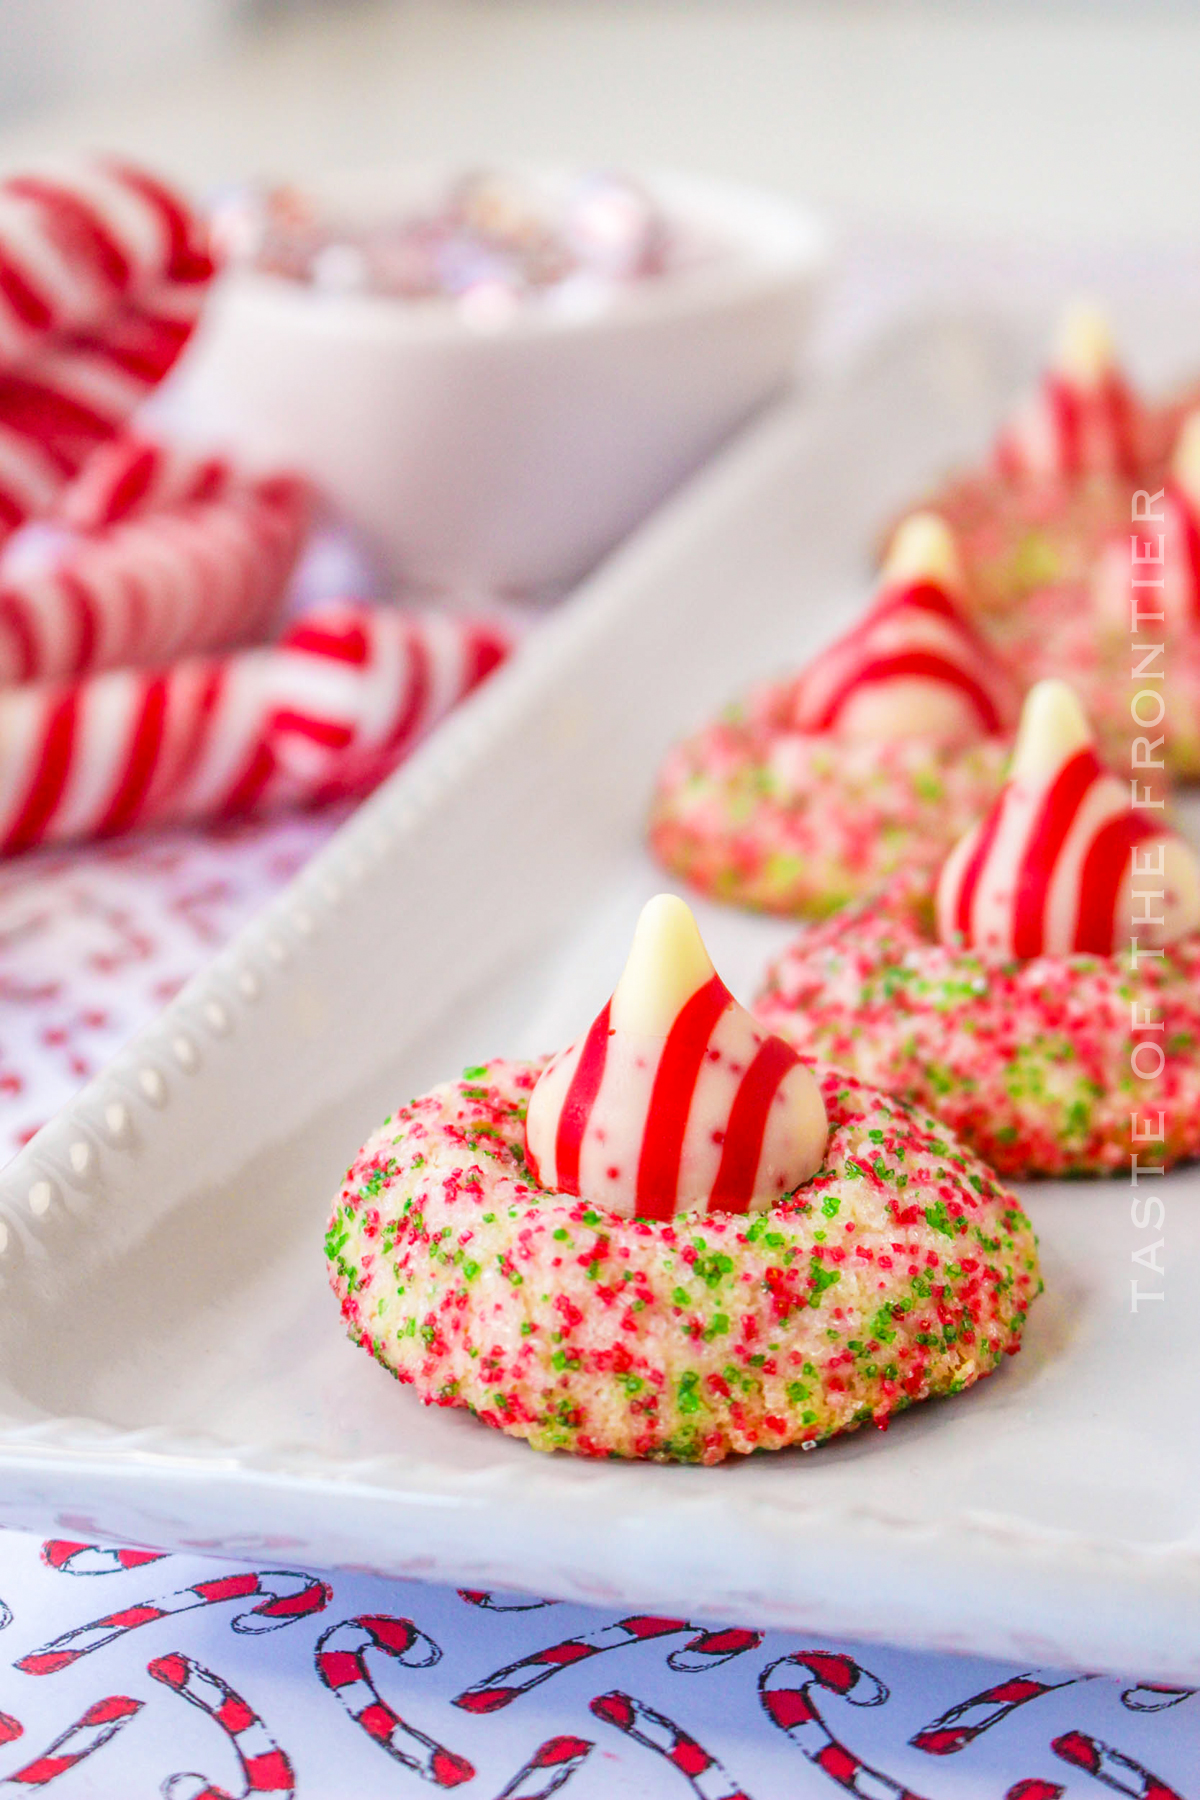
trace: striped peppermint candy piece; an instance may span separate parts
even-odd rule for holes
[[[260,480],[220,498],[193,502],[132,519],[96,536],[73,539],[55,548],[48,566],[0,578],[0,686],[83,674],[93,670],[154,663],[194,652],[256,641],[269,631],[308,529],[310,499],[305,483],[281,474]]]
[[[61,497],[56,516],[66,525],[81,531],[97,531],[131,518],[186,504],[219,499],[246,483],[228,457],[183,446],[130,431],[99,447]]]
[[[495,621],[348,604],[323,608],[302,618],[281,640],[273,667],[277,701],[273,716],[273,743],[281,766],[311,794],[366,791],[508,655],[513,641],[509,630]]]
[[[1027,698],[1009,777],[990,813],[959,840],[942,868],[935,897],[940,940],[1017,958],[1082,952],[1108,956],[1135,938],[1143,946],[1165,946],[1200,928],[1200,868],[1185,841],[1130,804],[1130,787],[1101,765],[1080,703],[1065,682],[1049,680],[1036,684]]]
[[[1107,320],[1092,305],[1078,302],[1067,309],[1061,322],[1054,361],[1041,383],[1000,433],[993,452],[996,472],[1009,479],[1049,478],[1071,481],[1095,474],[1135,477],[1143,461],[1144,411],[1118,365]]]
[[[33,684],[0,692],[0,854],[14,854],[43,844],[117,835],[142,825],[239,816],[276,796],[280,783],[268,740],[271,650],[260,650],[220,659],[190,659],[163,670],[114,669],[74,684]]]
[[[15,176],[0,184],[0,537],[29,518],[46,513],[95,447],[112,436],[174,363],[192,331],[214,271],[204,229],[179,196],[157,179],[126,164],[101,160]]]
[[[765,1210],[816,1173],[823,1158],[829,1126],[815,1077],[789,1046],[768,1032],[737,1002],[717,976],[687,905],[666,893],[650,901],[640,916],[628,962],[611,999],[585,1035],[548,1062],[531,1097],[526,1124],[527,1151],[535,1178],[547,1189],[577,1195],[625,1216],[666,1219],[683,1212]]]
[[[807,666],[793,686],[792,724],[803,733],[829,732],[852,739],[926,738],[949,743],[968,743],[1010,729],[1016,718],[1016,693],[1006,671],[960,610],[963,580],[952,536],[944,522],[933,514],[914,514],[899,527],[884,567],[881,590],[866,617]]]

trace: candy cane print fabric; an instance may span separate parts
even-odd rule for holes
[[[824,1721],[811,1694],[815,1687],[847,1700],[854,1706],[882,1706],[889,1698],[889,1689],[848,1655],[804,1651],[778,1659],[765,1669],[759,1681],[760,1700],[769,1719],[788,1735],[808,1760],[858,1800],[921,1800],[920,1796],[867,1764],[832,1734]],[[808,1673],[798,1680],[797,1668]]]
[[[609,1651],[684,1632],[697,1632],[697,1628],[686,1621],[652,1615],[632,1615],[598,1630],[558,1642],[504,1668],[456,1696],[453,1704],[473,1714],[490,1713],[503,1709],[562,1670]],[[694,1659],[691,1664],[673,1665],[682,1672],[695,1672],[702,1667],[716,1666],[749,1648],[746,1638],[759,1642],[759,1634],[700,1632],[687,1647]]]
[[[57,1673],[141,1626],[178,1614],[231,1601],[255,1598],[258,1604],[231,1620],[233,1630],[251,1635],[280,1629],[325,1608],[332,1592],[323,1580],[294,1571],[274,1571],[248,1572],[203,1580],[159,1599],[129,1606],[88,1624],[76,1627],[18,1660],[15,1666],[27,1674],[46,1675]]]
[[[1136,1761],[1116,1748],[1078,1731],[1070,1731],[1055,1739],[1051,1748],[1063,1761],[1088,1773],[1113,1790],[1134,1800],[1185,1800],[1181,1794]]]
[[[749,1796],[714,1756],[702,1747],[696,1739],[668,1717],[620,1690],[614,1690],[596,1697],[591,1703],[591,1710],[596,1717],[614,1726],[632,1740],[656,1752],[683,1775],[699,1800],[751,1800]]]
[[[93,1703],[83,1715],[57,1737],[46,1750],[2,1781],[0,1786],[30,1790],[45,1787],[80,1764],[113,1739],[142,1709],[143,1701],[122,1695],[113,1695]]]
[[[584,1764],[594,1747],[591,1741],[570,1735],[563,1735],[552,1738],[541,1744],[531,1757],[497,1796],[497,1800],[549,1800],[549,1796],[558,1792]]]
[[[958,1752],[1023,1706],[1045,1694],[1055,1692],[1091,1678],[1086,1676],[1055,1671],[1034,1671],[1010,1677],[952,1707],[909,1739],[913,1746],[931,1755],[944,1756]]]
[[[441,1648],[409,1619],[389,1616],[365,1616],[349,1619],[329,1628],[318,1641],[314,1658],[319,1679],[369,1737],[398,1762],[441,1788],[450,1788],[472,1780],[476,1772],[473,1764],[422,1731],[406,1723],[381,1697],[367,1667],[367,1651],[375,1649],[409,1668],[426,1669],[441,1661]]]
[[[250,1796],[273,1795],[290,1800],[295,1788],[292,1764],[253,1709],[221,1677],[180,1651],[153,1660],[146,1669],[149,1675],[207,1714],[226,1736],[238,1760],[243,1778],[242,1795],[235,1797],[200,1774],[176,1773],[164,1781],[162,1791],[167,1800],[249,1800]]]
[[[121,1573],[163,1559],[165,1553],[131,1548],[108,1547],[69,1540],[55,1539],[46,1541],[42,1546],[41,1557],[46,1566],[70,1575],[91,1577],[104,1574]]]

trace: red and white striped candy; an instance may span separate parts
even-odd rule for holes
[[[95,1702],[39,1755],[6,1778],[5,1784],[30,1789],[47,1786],[95,1753],[120,1732],[142,1709],[144,1702],[128,1696],[112,1695]],[[18,1724],[17,1729],[1,1736],[0,1741],[10,1741],[22,1732]]]
[[[190,659],[164,671],[115,669],[69,686],[34,684],[0,693],[0,853],[13,854],[40,844],[116,835],[144,824],[239,816],[264,798],[276,772],[267,741],[269,649],[221,659]]]
[[[63,523],[78,530],[97,531],[133,517],[191,503],[220,499],[236,487],[245,486],[230,459],[135,433],[126,433],[101,446],[90,458],[62,496],[56,514]]]
[[[937,887],[937,920],[940,939],[1018,958],[1083,952],[1107,956],[1136,937],[1142,945],[1168,945],[1200,926],[1200,868],[1182,839],[1130,805],[1130,788],[1100,764],[1087,723],[1072,691],[1061,681],[1038,682],[1027,699],[1010,775],[990,813],[961,838],[942,868]]]
[[[0,686],[80,674],[92,670],[154,663],[201,650],[224,648],[262,638],[270,628],[308,527],[309,495],[305,485],[292,477],[276,476],[250,484],[242,491],[129,520],[96,537],[76,540],[45,569],[0,579]]]
[[[494,622],[434,613],[412,614],[389,608],[348,604],[323,609],[300,620],[281,640],[272,671],[277,700],[272,721],[272,741],[281,766],[312,797],[365,791],[382,777],[509,653],[513,640],[506,628]]]
[[[967,743],[1012,727],[1017,699],[1007,673],[958,608],[961,585],[956,552],[947,527],[933,515],[916,514],[901,525],[885,566],[882,588],[868,615],[809,664],[794,683],[791,724],[802,733],[828,732],[855,739],[930,738],[947,743]]]
[[[993,453],[997,472],[1008,479],[1049,478],[1071,481],[1092,474],[1135,476],[1142,462],[1143,413],[1133,391],[1117,366],[1108,325],[1092,307],[1076,304],[1063,316],[1055,364],[999,436]]]
[[[35,683],[0,691],[0,854],[13,854],[41,844],[115,835],[140,826],[237,817],[256,809],[319,802],[332,796],[365,793],[501,658],[508,645],[490,624],[464,619],[432,619],[369,606],[339,606],[302,620],[279,644],[218,657],[186,659],[161,669],[114,669],[71,684]],[[367,660],[350,665],[364,696],[358,708],[344,707],[332,732],[320,681],[322,656],[329,659],[333,690],[344,698],[346,648],[367,648]]]
[[[28,173],[0,184],[0,537],[30,517],[44,515],[94,447],[110,437],[173,364],[190,335],[214,271],[203,229],[179,197],[158,180],[125,164],[98,160],[51,173]]]
[[[623,1215],[667,1219],[681,1212],[765,1210],[817,1172],[824,1154],[828,1125],[817,1082],[788,1044],[766,1032],[734,999],[714,971],[688,907],[673,895],[660,895],[643,909],[628,962],[613,996],[586,1035],[549,1061],[536,1086],[527,1113],[526,1138],[531,1170],[544,1188],[575,1195]]]

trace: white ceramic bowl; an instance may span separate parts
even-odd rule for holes
[[[474,330],[448,305],[323,292],[264,273],[238,270],[222,282],[197,343],[189,384],[212,423],[233,434],[253,459],[284,459],[310,472],[342,512],[366,531],[396,576],[418,585],[538,592],[575,580],[741,423],[788,383],[826,259],[825,233],[808,213],[778,198],[719,182],[663,175],[646,183],[668,213],[730,248],[709,263],[629,287],[605,310],[581,320],[522,307],[502,330]],[[392,214],[442,187],[446,170],[412,169],[323,179],[313,190],[335,205]]]

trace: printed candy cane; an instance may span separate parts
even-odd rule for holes
[[[235,486],[243,486],[230,460],[218,454],[193,451],[180,445],[130,432],[116,437],[93,454],[60,499],[56,517],[77,530],[96,531],[133,517],[187,504],[224,498]]]
[[[860,1800],[921,1800],[911,1790],[869,1766],[833,1736],[825,1724],[811,1695],[815,1686],[859,1706],[877,1706],[889,1698],[886,1686],[845,1654],[812,1652],[792,1654],[776,1660],[765,1669],[759,1681],[760,1700],[770,1719],[788,1735],[808,1759],[839,1785]],[[806,1678],[797,1682],[794,1665],[809,1672]]]
[[[366,1656],[374,1648],[409,1668],[429,1668],[441,1660],[441,1648],[409,1619],[381,1615],[366,1615],[349,1619],[327,1629],[318,1640],[315,1653],[317,1675],[364,1731],[396,1761],[444,1789],[473,1779],[475,1766],[416,1728],[407,1724],[381,1697],[368,1671]]]
[[[496,1800],[546,1800],[564,1786],[587,1759],[594,1747],[591,1741],[571,1736],[558,1736],[545,1741],[499,1794]]]
[[[139,1627],[179,1613],[232,1600],[258,1597],[258,1605],[232,1619],[232,1627],[236,1632],[256,1634],[283,1628],[298,1619],[322,1611],[332,1597],[330,1587],[315,1577],[295,1571],[273,1570],[258,1572],[250,1571],[199,1582],[157,1600],[134,1605],[68,1632],[17,1661],[15,1667],[34,1675],[54,1674]]]
[[[110,161],[93,161],[57,171],[31,173],[0,183],[0,535],[48,509],[93,448],[121,427],[132,408],[165,375],[189,337],[214,269],[201,228],[178,196],[147,173]]]
[[[612,1624],[552,1645],[500,1670],[454,1698],[453,1704],[471,1713],[490,1713],[508,1706],[521,1695],[544,1683],[560,1670],[605,1652],[683,1632],[695,1632],[697,1628],[686,1621],[652,1615],[631,1615]],[[707,1651],[714,1640],[727,1638],[727,1633],[701,1631],[686,1649],[708,1659],[693,1666],[714,1666],[740,1653],[742,1649]]]
[[[614,1726],[635,1741],[656,1752],[684,1775],[699,1800],[750,1800],[745,1791],[714,1757],[674,1721],[624,1692],[615,1690],[593,1698],[589,1708],[595,1716]]]
[[[1060,1671],[1033,1671],[1009,1677],[949,1709],[909,1740],[914,1747],[932,1755],[944,1756],[958,1752],[1019,1708],[1041,1696],[1093,1678],[1085,1675],[1064,1674]]]
[[[101,669],[149,664],[208,649],[224,648],[263,638],[271,625],[308,527],[309,495],[305,485],[289,476],[268,477],[226,497],[158,512],[117,525],[96,538],[79,538],[44,569],[12,574],[0,584],[0,686],[79,675]]]
[[[48,1540],[41,1546],[41,1559],[47,1567],[75,1576],[93,1576],[127,1571],[164,1558],[169,1553],[127,1548],[108,1547],[66,1540]]]
[[[294,1791],[294,1775],[291,1763],[253,1709],[218,1675],[181,1652],[173,1652],[149,1662],[146,1673],[210,1716],[227,1735],[241,1766],[244,1786],[241,1800],[260,1794],[282,1795],[289,1800]],[[181,1772],[171,1776],[162,1786],[167,1800],[233,1800],[227,1791],[198,1774]]]
[[[1180,1687],[1154,1683],[1143,1683],[1122,1691],[1121,1701],[1128,1709],[1138,1712],[1158,1712],[1174,1707],[1200,1690],[1189,1687]]]
[[[763,1632],[736,1628],[727,1628],[714,1631],[697,1638],[693,1642],[670,1653],[667,1659],[668,1665],[674,1671],[684,1673],[697,1673],[721,1665],[758,1647],[763,1641]]]
[[[457,1589],[459,1597],[468,1603],[485,1610],[500,1612],[519,1612],[542,1609],[559,1603],[553,1599],[533,1598],[518,1594],[508,1595],[498,1591]]]
[[[45,1786],[83,1761],[118,1734],[142,1708],[144,1702],[125,1696],[109,1696],[95,1703],[39,1756],[6,1779],[3,1784],[29,1788]]]
[[[1109,1745],[1077,1731],[1071,1731],[1053,1740],[1051,1747],[1062,1760],[1087,1772],[1119,1793],[1129,1796],[1133,1800],[1183,1800],[1179,1794],[1140,1764]]]

